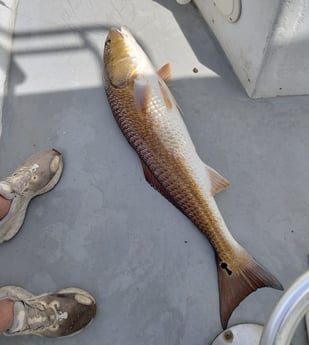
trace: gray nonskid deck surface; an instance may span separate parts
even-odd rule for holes
[[[135,152],[130,148],[114,121],[103,90],[101,60],[106,32],[110,26],[127,25],[137,37],[158,68],[166,62],[171,62],[173,75],[171,88],[184,113],[184,119],[201,158],[231,181],[231,187],[216,197],[220,209],[233,235],[287,287],[307,269],[309,211],[309,97],[291,97],[261,100],[249,100],[194,6],[180,7],[174,0],[164,1],[115,0],[111,1],[30,1],[20,0],[15,31],[14,50],[9,81],[9,94],[5,103],[0,151],[0,175],[6,176],[27,157],[38,150],[54,147],[63,152],[65,163],[63,178],[54,190],[32,201],[23,228],[13,240],[1,245],[1,285],[20,285],[36,293],[55,290],[68,286],[79,286],[92,292],[97,298],[98,314],[94,323],[77,336],[58,340],[30,337],[1,337],[0,344],[32,344],[179,345],[208,345],[220,330],[216,269],[213,251],[207,240],[188,219],[147,184]],[[230,325],[241,322],[265,322],[281,293],[271,289],[260,289],[242,302],[230,318]],[[305,332],[302,324],[293,344],[305,344]],[[192,71],[196,66],[198,73]]]

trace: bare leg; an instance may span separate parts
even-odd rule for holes
[[[14,317],[13,310],[14,303],[12,300],[8,299],[3,299],[5,300],[0,300],[0,334],[1,334],[6,331],[10,328],[13,322],[13,315]]]
[[[3,197],[0,194],[0,220],[2,220],[7,214],[10,208],[11,202],[11,200],[8,200]]]

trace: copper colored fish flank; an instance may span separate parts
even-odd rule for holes
[[[266,286],[278,289],[282,289],[280,282],[254,259],[249,254],[232,236],[228,230],[213,196],[229,185],[228,181],[213,169],[201,161],[195,150],[194,146],[183,121],[179,108],[165,82],[170,79],[170,70],[168,64],[156,72],[146,55],[126,28],[119,30],[112,28],[107,36],[104,52],[104,67],[105,89],[110,106],[117,122],[124,135],[140,157],[146,180],[157,190],[180,210],[205,234],[212,245],[216,254],[220,300],[220,315],[222,326],[226,328],[230,315],[237,306],[245,297],[258,288]]]

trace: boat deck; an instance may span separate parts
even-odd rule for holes
[[[220,324],[216,266],[213,251],[207,240],[189,220],[145,181],[139,160],[121,133],[113,117],[104,92],[102,78],[102,54],[106,33],[111,26],[125,25],[130,28],[158,68],[167,62],[171,62],[173,77],[170,87],[184,114],[184,119],[200,157],[229,180],[232,186],[215,197],[230,231],[239,242],[287,287],[308,268],[309,232],[309,97],[303,96],[253,100],[246,95],[223,53],[194,5],[180,6],[173,0],[141,0],[33,1],[19,0],[7,96],[4,104],[0,144],[0,175],[7,176],[30,154],[53,146],[63,152],[65,163],[63,177],[54,190],[33,200],[30,204],[24,226],[14,239],[1,245],[2,272],[0,285],[20,285],[38,294],[76,285],[93,293],[99,303],[96,321],[77,336],[56,341],[37,337],[1,337],[1,345],[85,344],[124,345],[208,345],[222,329]],[[265,323],[282,292],[271,289],[260,289],[244,300],[232,315],[229,325],[246,322]],[[294,337],[294,345],[307,344],[303,322]]]

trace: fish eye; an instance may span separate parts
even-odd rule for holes
[[[111,41],[109,38],[105,43],[105,47],[108,47],[110,45]]]

